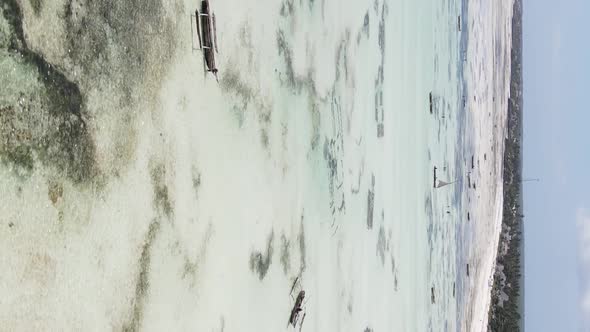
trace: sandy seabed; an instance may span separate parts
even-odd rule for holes
[[[0,94],[0,189],[0,268],[0,328],[12,331],[43,330],[266,331],[293,330],[287,323],[297,292],[305,290],[303,331],[483,331],[501,212],[501,163],[508,84],[511,3],[504,1],[491,7],[472,1],[468,10],[460,1],[336,1],[324,0],[244,1],[210,0],[217,17],[219,82],[203,72],[202,54],[192,49],[196,42],[190,24],[198,1],[8,1],[0,13],[0,74],[7,83]],[[458,182],[434,191],[431,170],[437,165],[441,179]],[[457,31],[457,16],[464,15],[463,32]],[[434,114],[429,113],[429,92],[434,96]],[[472,154],[479,163],[474,170],[468,165]],[[467,188],[467,172],[478,188]],[[470,277],[465,276],[465,263],[473,267]]]

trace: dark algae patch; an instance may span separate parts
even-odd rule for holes
[[[301,272],[305,271],[306,265],[306,249],[305,232],[303,222],[303,215],[302,217],[300,229],[300,233],[298,236],[300,254],[301,264]]]
[[[201,173],[199,172],[197,168],[193,167],[191,171],[191,177],[192,183],[196,198],[198,199],[198,196],[201,185]]]
[[[159,91],[176,49],[176,23],[173,17],[182,10],[182,5],[172,5],[172,11],[164,9],[164,0],[65,0],[62,8],[54,8],[56,24],[63,27],[54,33],[56,41],[51,47],[35,44],[35,30],[30,31],[31,36],[25,35],[23,26],[41,26],[45,17],[41,14],[47,7],[47,0],[4,0],[0,13],[0,19],[6,28],[0,31],[0,68],[3,88],[0,94],[0,161],[22,176],[26,176],[36,169],[42,169],[68,178],[75,183],[102,184],[107,176],[118,176],[133,160],[137,143],[136,115],[143,111],[153,112],[159,110]],[[97,133],[110,145],[101,147],[101,155],[98,159],[94,138]],[[108,120],[108,126],[98,125],[90,122]],[[34,15],[24,12],[22,6],[30,6]]]
[[[280,261],[283,268],[283,272],[284,272],[286,276],[290,269],[290,241],[286,238],[284,234],[281,237],[281,252]]]
[[[250,269],[258,276],[260,280],[264,279],[267,273],[272,261],[273,250],[274,232],[271,232],[268,238],[266,252],[264,253],[257,251],[252,252],[250,258]]]
[[[84,101],[78,85],[70,80],[54,65],[46,61],[44,56],[31,50],[24,37],[22,26],[22,11],[15,0],[6,0],[3,6],[2,19],[8,23],[9,29],[4,37],[8,42],[5,48],[0,45],[0,58],[14,70],[12,74],[7,70],[3,70],[3,82],[7,88],[0,95],[0,157],[4,164],[9,164],[26,173],[32,171],[37,161],[43,165],[55,169],[77,183],[88,181],[97,173],[95,166],[95,147],[84,120]],[[28,77],[27,84],[21,84],[22,77]]]
[[[141,323],[143,316],[144,304],[145,300],[148,295],[150,286],[149,281],[149,276],[151,265],[152,246],[160,230],[162,217],[170,218],[173,214],[172,205],[169,198],[168,189],[165,183],[165,176],[166,168],[161,164],[152,162],[151,169],[152,184],[154,188],[153,197],[154,207],[158,216],[150,223],[148,231],[143,244],[139,261],[139,269],[133,303],[132,316],[131,321],[124,326],[123,331],[130,332],[141,330]],[[196,270],[196,264],[185,265],[185,273],[188,274]]]
[[[133,91],[137,84],[154,76],[159,77],[163,74],[167,61],[161,61],[171,56],[174,50],[174,24],[166,15],[162,0],[130,0],[126,1],[106,0],[69,0],[65,5],[63,13],[66,29],[66,34],[65,38],[70,50],[69,56],[74,64],[81,66],[84,72],[100,77],[103,72],[118,83],[117,87],[123,89],[120,102],[125,103],[133,102],[135,97],[133,93],[142,91]],[[113,55],[112,50],[124,53],[119,56]],[[130,82],[122,85],[122,81]],[[159,57],[159,61],[152,60]]]
[[[132,316],[131,321],[126,324],[123,328],[123,332],[133,332],[141,330],[141,324],[143,317],[144,304],[145,300],[148,295],[150,285],[149,281],[149,277],[151,262],[151,253],[152,245],[160,228],[160,222],[157,220],[153,220],[150,226],[143,245],[139,262],[139,270],[137,278],[135,293],[133,300]]]
[[[17,166],[22,170],[28,173],[32,171],[34,166],[34,162],[32,150],[31,148],[25,145],[19,145],[11,149],[1,150],[0,151],[2,155],[2,160],[13,164]]]
[[[299,83],[296,79],[293,64],[293,53],[291,48],[287,41],[285,34],[281,29],[277,34],[277,47],[279,51],[279,55],[282,56],[285,62],[286,72],[285,71],[286,79],[286,83],[292,87],[296,89],[300,88]]]
[[[42,8],[43,2],[43,0],[30,0],[31,7],[32,7],[35,14],[38,15],[40,14]]]
[[[229,67],[224,73],[224,74],[220,81],[220,86],[224,91],[233,93],[243,101],[243,103],[240,108],[243,112],[256,96],[256,92],[242,79],[237,71]]]
[[[58,202],[63,196],[63,186],[61,183],[54,181],[50,181],[48,185],[48,197],[50,201],[51,201],[53,205],[56,205]]]
[[[371,189],[368,190],[367,205],[367,221],[366,219],[367,227],[368,229],[372,229],[373,225],[374,203],[374,198],[375,192],[374,194],[375,178],[373,174],[372,176]]]
[[[152,183],[154,187],[154,198],[153,198],[155,207],[164,214],[165,217],[171,218],[173,214],[172,202],[171,201],[169,195],[168,187],[166,183],[165,174],[166,170],[164,166],[160,164],[152,167],[151,174],[152,179]]]
[[[379,230],[378,236],[377,239],[377,254],[381,261],[382,265],[385,265],[385,256],[387,249],[387,243],[383,226],[381,226]]]

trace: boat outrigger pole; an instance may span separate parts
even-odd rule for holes
[[[199,49],[202,49],[201,35],[200,31],[199,16],[199,11],[197,10],[195,10],[195,17],[197,33],[198,37],[199,45]]]

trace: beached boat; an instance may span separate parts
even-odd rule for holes
[[[204,68],[206,72],[210,72],[217,78],[218,67],[216,67],[215,54],[218,53],[218,47],[216,31],[216,24],[215,15],[212,11],[208,0],[201,0],[201,12],[197,9],[194,16],[199,46],[198,50],[201,50],[203,55]]]

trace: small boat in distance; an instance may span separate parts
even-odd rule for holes
[[[433,285],[431,288],[431,303],[434,304],[435,304],[435,289]]]
[[[434,166],[433,173],[433,187],[436,188],[437,180],[437,173],[436,175],[437,168],[438,167]]]
[[[435,188],[441,188],[448,185],[455,183],[456,181],[451,182],[447,182],[442,180],[438,180],[438,182],[436,184]]]
[[[217,75],[218,69],[215,62],[215,54],[218,53],[218,47],[216,31],[216,22],[215,15],[211,10],[209,3],[209,0],[201,0],[201,12],[197,9],[194,14],[199,45],[198,50],[201,50],[203,54],[204,64],[204,71],[213,73],[217,81]],[[192,22],[191,24],[191,31],[192,29]],[[196,49],[193,45],[193,49]]]

